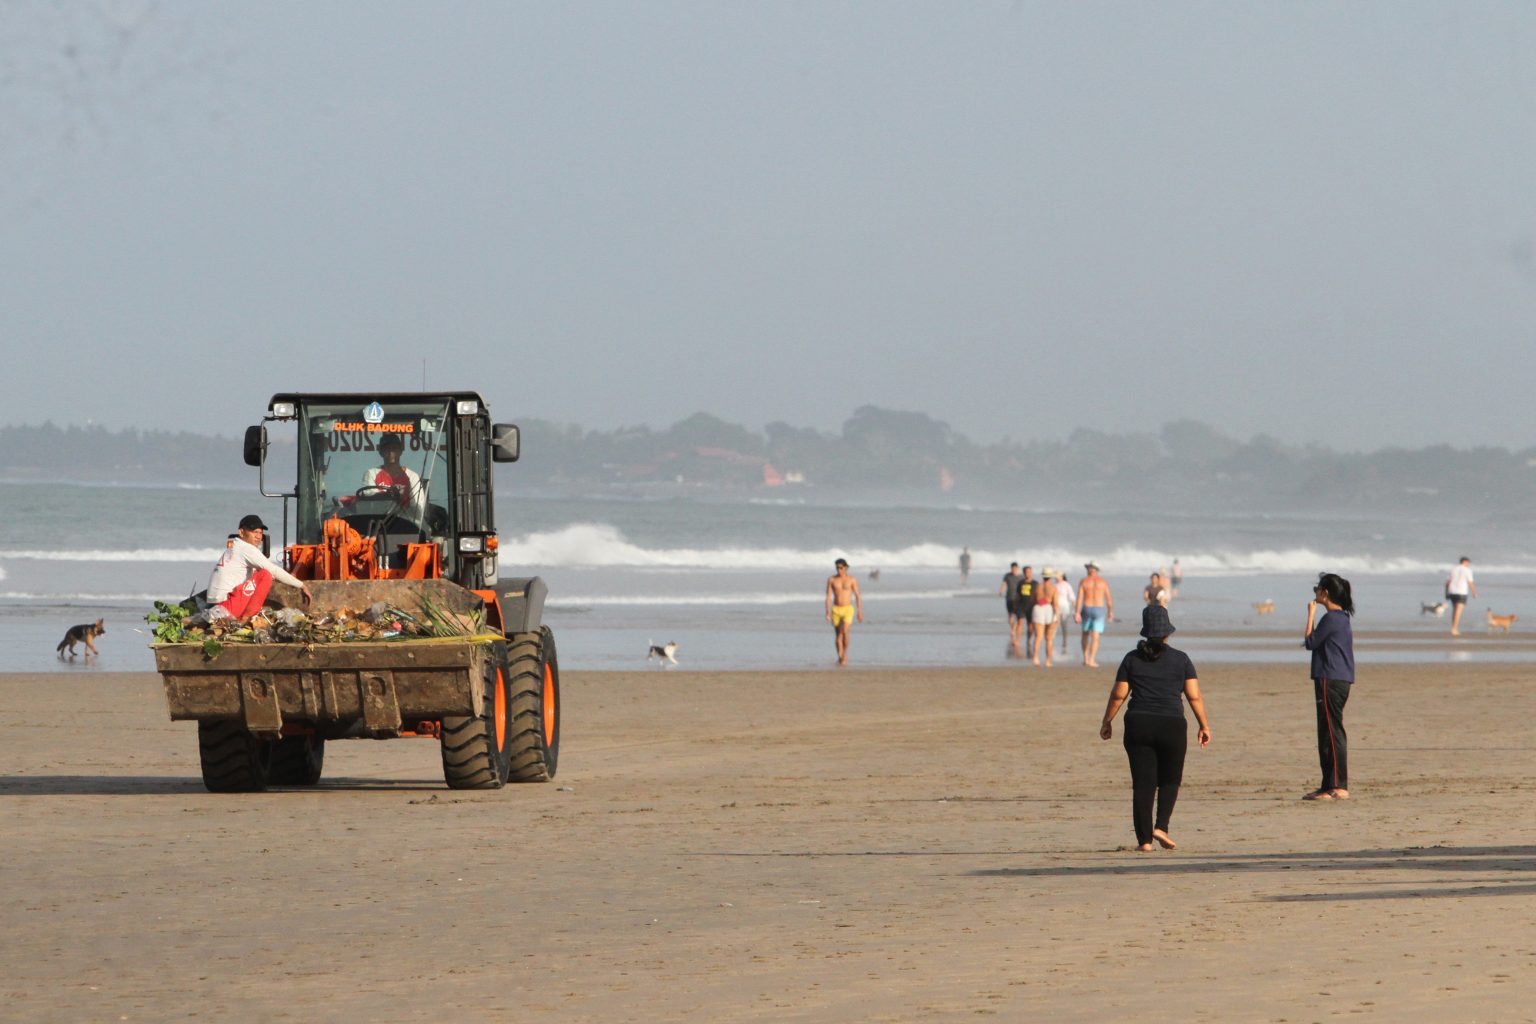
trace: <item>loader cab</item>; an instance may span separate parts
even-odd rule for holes
[[[281,494],[293,502],[293,537],[286,538],[289,567],[300,578],[446,578],[475,589],[497,579],[491,462],[516,459],[517,428],[491,424],[486,406],[476,393],[432,394],[280,394],[271,399],[267,421],[291,421],[296,431],[297,469],[293,492]],[[246,460],[265,466],[265,425],[247,432]],[[357,538],[371,542],[367,560],[357,555]],[[336,554],[341,543],[353,543],[353,554],[344,559]]]

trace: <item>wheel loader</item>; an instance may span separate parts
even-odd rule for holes
[[[560,685],[554,635],[541,621],[547,589],[538,577],[499,577],[493,497],[493,463],[517,460],[520,434],[513,424],[492,424],[485,402],[474,392],[379,394],[277,394],[262,421],[244,434],[244,461],[257,469],[261,494],[283,499],[281,562],[311,593],[274,582],[262,619],[349,624],[373,610],[380,627],[361,630],[363,638],[324,642],[253,631],[255,642],[152,644],[172,719],[197,721],[202,778],[211,792],[250,792],[274,786],[311,786],[320,780],[327,740],[424,738],[439,742],[444,779],[454,789],[495,789],[509,782],[544,782],[555,776],[559,749]],[[298,462],[292,484],[268,462],[269,427],[293,432]],[[457,623],[446,635],[409,635],[390,619]]]

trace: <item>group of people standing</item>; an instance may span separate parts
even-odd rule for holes
[[[1096,668],[1098,648],[1106,625],[1113,620],[1113,596],[1096,563],[1090,561],[1084,565],[1085,574],[1075,590],[1066,573],[1045,565],[1038,581],[1034,576],[1033,567],[1013,562],[1001,583],[998,593],[1004,597],[1010,632],[1010,654],[1016,657],[1028,657],[1034,665],[1053,666],[1052,650],[1059,630],[1061,654],[1066,654],[1069,644],[1068,631],[1062,627],[1069,615],[1081,628],[1081,648],[1084,667]]]
[[[1112,739],[1114,718],[1125,707],[1123,738],[1132,781],[1132,823],[1139,851],[1177,848],[1169,828],[1181,785],[1188,741],[1186,702],[1198,723],[1197,742],[1203,748],[1211,743],[1212,733],[1194,664],[1188,655],[1167,643],[1176,631],[1167,608],[1181,578],[1175,561],[1173,573],[1154,572],[1145,590],[1140,642],[1120,660],[1098,731],[1102,740]],[[1311,654],[1310,668],[1316,712],[1320,783],[1302,798],[1309,801],[1349,800],[1347,741],[1342,715],[1355,678],[1352,631],[1353,602],[1350,582],[1334,573],[1322,573],[1307,604],[1302,643]],[[1092,560],[1084,565],[1085,575],[1075,590],[1065,574],[1047,565],[1036,580],[1032,566],[1011,563],[998,592],[1005,598],[1010,629],[1010,650],[1050,667],[1057,630],[1068,614],[1081,626],[1083,664],[1093,669],[1105,625],[1114,620],[1112,592]],[[838,559],[826,593],[826,614],[835,631],[840,664],[846,664],[848,625],[863,618],[861,595],[845,559]],[[1061,631],[1062,652],[1067,648],[1066,631]],[[961,572],[970,569],[966,556]]]

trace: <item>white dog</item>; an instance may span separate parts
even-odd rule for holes
[[[648,651],[647,662],[653,658],[657,659],[661,667],[666,668],[668,664],[678,665],[675,654],[678,645],[674,641],[661,645],[650,644]]]

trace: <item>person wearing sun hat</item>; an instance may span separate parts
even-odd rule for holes
[[[1057,591],[1055,580],[1056,572],[1052,566],[1045,566],[1042,572],[1042,582],[1037,585],[1034,591],[1034,602],[1030,611],[1031,635],[1031,655],[1033,664],[1039,667],[1043,653],[1045,667],[1053,666],[1052,653],[1056,624],[1056,611],[1055,607]]]
[[[1176,631],[1164,607],[1155,603],[1143,609],[1142,641],[1122,659],[1108,697],[1100,731],[1101,740],[1113,738],[1112,720],[1127,700],[1123,739],[1132,778],[1133,800],[1133,825],[1141,853],[1154,850],[1153,842],[1169,850],[1177,847],[1169,832],[1170,819],[1182,780],[1187,743],[1187,724],[1182,706],[1186,699],[1199,724],[1198,741],[1201,748],[1209,745],[1211,734],[1195,668],[1187,654],[1169,646],[1166,639]]]

